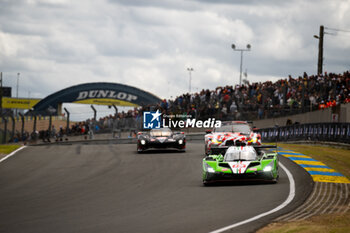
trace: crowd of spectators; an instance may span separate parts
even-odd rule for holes
[[[123,111],[116,114],[110,115],[103,117],[99,118],[96,122],[92,119],[88,119],[85,121],[78,122],[72,125],[68,133],[75,135],[82,135],[91,133],[92,131],[95,133],[109,131],[114,128],[119,129],[127,128],[128,129],[136,128],[137,121],[140,124],[141,116],[141,108],[134,108],[133,110],[129,110],[125,112]]]
[[[214,117],[218,119],[223,119],[232,120],[239,119],[252,120],[282,116],[331,107],[350,102],[350,73],[347,71],[341,74],[327,73],[321,76],[313,75],[310,76],[305,73],[301,76],[294,78],[289,75],[287,79],[281,79],[275,82],[268,81],[243,85],[217,87],[215,90],[203,90],[197,93],[189,93],[179,96],[172,100],[164,100],[156,107],[168,114],[187,114],[199,118],[203,118]]]
[[[199,119],[206,119],[209,117],[225,120],[252,120],[289,115],[309,111],[334,107],[342,103],[350,103],[350,72],[347,71],[341,74],[327,73],[321,76],[315,75],[310,76],[305,73],[301,76],[294,78],[289,75],[288,78],[282,79],[275,82],[270,81],[247,84],[232,86],[224,86],[218,87],[214,90],[203,90],[199,92],[182,94],[174,99],[165,100],[155,105],[142,106],[125,112],[120,112],[115,115],[111,115],[101,118],[94,124],[92,120],[77,123],[71,127],[71,133],[76,134],[88,134],[90,128],[95,126],[94,133],[104,129],[119,128],[133,128],[141,126],[142,113],[145,111],[154,111],[159,109],[163,114],[189,116]]]
[[[196,93],[188,93],[180,95],[174,99],[164,100],[156,105],[142,106],[126,112],[120,112],[115,115],[110,115],[99,119],[94,126],[96,131],[115,127],[120,128],[132,128],[141,126],[142,113],[145,111],[154,111],[159,109],[163,114],[189,116],[199,119],[206,119],[210,117],[223,120],[254,120],[289,115],[309,111],[328,108],[337,106],[342,103],[350,103],[350,72],[347,71],[341,74],[327,73],[321,76],[315,75],[310,76],[305,73],[301,76],[294,78],[289,75],[288,78],[282,79],[275,82],[270,81],[239,85],[218,87],[214,90],[202,90]],[[76,123],[71,129],[73,133],[86,134],[91,127],[92,120]]]
[[[100,118],[96,122],[92,119],[76,123],[70,127],[68,134],[73,135],[88,135],[92,133],[101,132],[112,129],[127,129],[142,128],[142,113],[145,111],[153,111],[160,110],[163,114],[172,115],[190,116],[199,119],[206,119],[210,117],[223,120],[254,120],[289,115],[303,112],[329,108],[338,106],[344,103],[350,103],[350,72],[347,71],[341,74],[327,73],[321,76],[315,75],[310,76],[305,73],[301,76],[294,78],[289,75],[288,78],[282,79],[275,82],[270,81],[239,85],[218,87],[214,90],[203,90],[199,92],[182,94],[174,99],[165,100],[155,105],[143,106],[126,111],[122,111],[115,114]],[[67,135],[65,128],[54,129],[54,127],[50,130],[36,132],[34,136],[26,132],[21,136],[17,131],[13,139],[15,141],[24,141],[35,138],[62,140],[62,136]]]
[[[342,103],[350,103],[350,72],[347,71],[341,74],[327,73],[321,76],[313,75],[310,76],[305,73],[301,76],[294,78],[289,75],[288,78],[282,79],[275,82],[270,81],[239,85],[218,87],[214,90],[203,90],[199,92],[182,94],[174,99],[165,100],[155,105],[142,106],[134,109],[100,118],[95,122],[91,119],[81,122],[75,123],[70,130],[70,134],[89,134],[92,128],[94,132],[102,132],[106,129],[117,128],[125,128],[129,129],[142,127],[142,113],[145,111],[156,111],[158,108],[163,114],[172,115],[191,116],[192,118],[203,119],[210,117],[223,120],[252,120],[289,115],[309,111],[334,107]]]

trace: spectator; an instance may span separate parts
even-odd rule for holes
[[[99,121],[98,125],[102,131],[105,128],[110,128],[114,125],[126,125],[130,127],[141,120],[143,111],[154,111],[158,109],[164,114],[170,115],[173,114],[190,115],[195,118],[204,119],[211,117],[224,120],[233,118],[237,120],[249,120],[262,119],[266,117],[275,117],[337,106],[337,105],[350,102],[350,74],[348,70],[341,74],[327,73],[323,75],[309,75],[304,72],[302,76],[294,78],[290,75],[286,79],[281,79],[275,82],[268,81],[234,86],[222,86],[218,87],[214,90],[204,89],[196,93],[191,94],[187,93],[170,100],[163,99],[159,104],[146,106],[142,106],[129,111],[116,114],[116,116],[107,116]],[[82,122],[72,127],[72,132],[85,134],[88,126],[86,122]]]

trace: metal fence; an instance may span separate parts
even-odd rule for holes
[[[136,135],[137,131],[143,130],[142,129],[142,118],[140,117],[134,118],[136,117],[128,117],[124,118],[120,118],[114,119],[111,128],[107,128],[107,130],[111,130],[112,132],[112,137],[117,137],[115,136],[121,137],[121,133],[124,132],[128,132],[130,137],[131,136]]]
[[[9,142],[13,142],[33,140],[42,139],[46,140],[51,137],[62,136],[56,128],[56,132],[52,132],[53,121],[55,120],[66,121],[66,124],[62,124],[64,131],[64,135],[75,135],[88,134],[111,133],[115,136],[120,136],[122,132],[127,132],[128,135],[132,136],[142,129],[142,118],[138,117],[110,118],[106,120],[98,121],[90,120],[84,123],[84,127],[86,127],[90,130],[80,131],[74,131],[70,124],[69,118],[65,118],[60,116],[27,116],[21,115],[17,117],[9,115],[0,116],[0,144],[4,144]],[[45,127],[42,126],[42,121],[46,121]]]
[[[63,116],[38,116],[34,115],[24,116],[23,114],[19,114],[19,116],[5,115],[0,116],[0,143],[14,142],[21,141],[25,141],[29,139],[36,139],[40,136],[37,131],[39,122],[44,121],[48,122],[47,130],[50,131],[52,123],[52,120],[66,120]],[[29,130],[28,127],[32,127]]]
[[[214,118],[219,119],[224,121],[235,120],[255,121],[257,120],[275,118],[289,116],[309,112],[318,110],[318,106],[310,106],[310,105],[303,107],[294,107],[285,105],[287,106],[282,106],[273,108],[273,107],[270,108],[252,109],[241,107],[240,106],[239,111],[232,112],[228,112],[228,110],[222,111],[224,110],[220,108],[210,111],[199,111],[195,113],[191,115],[197,119],[205,120],[203,119]],[[335,112],[335,107],[334,110]]]
[[[258,130],[262,137],[262,141],[266,142],[283,141],[298,141],[302,140],[321,141],[330,141],[346,143],[350,143],[350,123],[312,123],[308,124],[296,124],[288,126],[268,128]]]

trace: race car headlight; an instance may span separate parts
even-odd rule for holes
[[[271,172],[274,167],[274,161],[272,161],[268,163],[263,170],[265,172]]]
[[[143,146],[144,144],[145,146],[146,142],[145,140],[141,140],[140,142]]]
[[[213,168],[209,167],[207,171],[210,173],[215,173],[215,170]]]
[[[207,172],[211,173],[215,173],[215,171],[211,166],[206,163],[205,166]]]
[[[181,138],[178,142],[179,144],[183,144],[183,140]]]

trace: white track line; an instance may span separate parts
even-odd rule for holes
[[[278,218],[277,217],[277,221],[289,221],[291,219],[295,218],[295,216],[299,215],[304,209],[305,211],[305,205],[306,207],[311,199],[312,201],[319,188],[318,182],[317,184],[316,182],[313,188],[313,190],[310,197],[306,200],[304,204],[303,204],[293,211],[289,213]]]
[[[305,207],[314,196],[316,192],[317,191],[315,191],[318,187],[316,182],[315,185],[311,195],[305,202],[296,209],[293,211],[289,213],[278,218],[277,217],[277,221],[289,221],[291,219],[295,218],[295,216],[300,214],[301,211],[305,209]]]
[[[309,213],[312,208],[318,203],[320,198],[321,198],[322,191],[326,190],[327,192],[327,188],[326,183],[322,182],[319,185],[319,189],[315,197],[309,202],[304,206],[303,207],[302,211],[300,211],[294,215],[293,220],[299,220],[301,217],[302,216]]]
[[[256,216],[240,222],[227,226],[211,232],[209,233],[220,233],[234,228],[239,226],[256,220],[276,212],[284,208],[285,207],[294,199],[295,195],[295,182],[293,177],[291,173],[282,163],[279,164],[286,173],[288,177],[290,184],[290,189],[289,194],[286,200],[280,205],[273,209],[269,211]]]
[[[305,212],[300,214],[296,219],[299,220],[303,220],[307,217],[309,216],[313,216],[317,210],[321,208],[324,203],[323,202],[323,201],[327,195],[328,191],[329,183],[325,183],[324,191],[321,193],[320,191],[318,198],[316,199],[315,197],[314,203],[310,204],[310,208],[305,210]]]
[[[310,210],[310,213],[300,219],[300,220],[304,220],[308,218],[319,214],[322,210],[327,209],[327,208],[330,203],[328,203],[329,200],[332,194],[333,185],[332,183],[328,183],[329,189],[328,193],[326,188],[326,190],[323,195],[321,200],[315,205],[313,209]]]
[[[320,214],[329,213],[332,209],[332,207],[335,208],[338,206],[338,202],[340,201],[342,197],[341,192],[343,191],[341,182],[338,186],[338,184],[334,184],[335,192],[335,194],[333,196],[332,202],[328,204],[329,205],[325,208],[323,210]],[[337,203],[335,205],[334,202],[338,199]],[[339,190],[340,188],[340,192]],[[338,194],[339,192],[339,196]],[[328,213],[327,211],[328,209]]]
[[[337,195],[334,196],[334,200],[333,201],[328,208],[330,210],[327,213],[331,214],[333,212],[337,209],[339,210],[339,204],[341,200],[342,202],[343,196],[343,184],[341,183],[339,184],[340,188],[339,186],[340,191],[339,192],[339,196],[337,191]],[[326,212],[326,208],[325,210],[320,214],[324,214]],[[333,203],[337,198],[337,201],[334,205]],[[338,192],[338,187],[336,187],[337,189]],[[345,189],[345,186],[344,187]]]
[[[0,163],[4,161],[12,156],[19,151],[25,148],[27,146],[23,146],[21,147],[16,150],[12,152],[6,156],[4,158],[0,159]]]
[[[344,202],[345,206],[344,211],[343,210],[342,214],[345,214],[347,211],[350,205],[350,201],[346,206],[347,201],[349,197],[348,194],[349,196],[348,190],[349,184],[345,184],[346,189],[344,190],[346,190],[345,197],[345,204]]]

